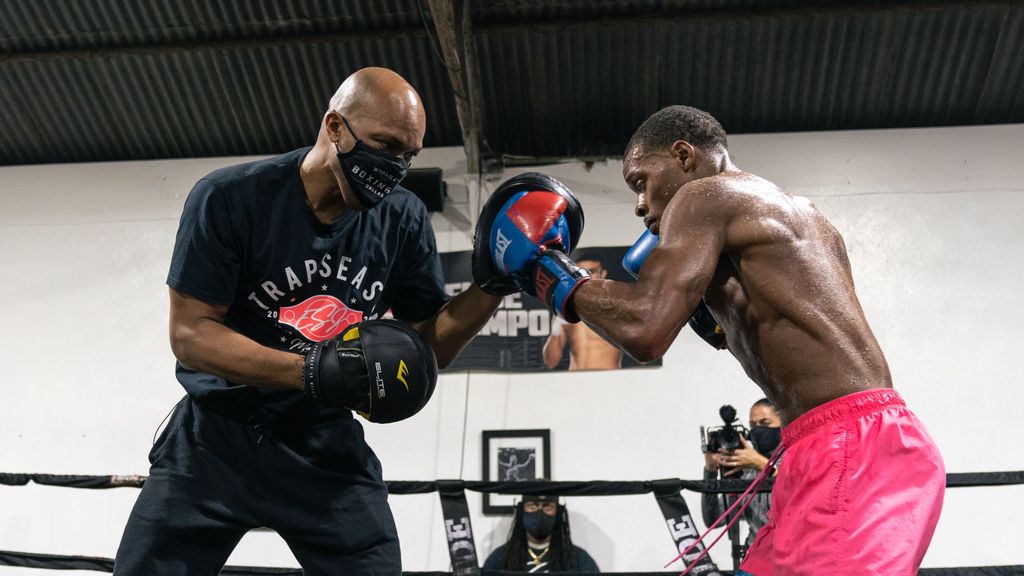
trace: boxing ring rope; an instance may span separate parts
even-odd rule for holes
[[[703,493],[715,493],[738,494],[750,485],[750,481],[737,479],[700,480],[667,479],[640,481],[555,481],[533,480],[510,482],[454,480],[420,481],[386,481],[389,493],[396,495],[421,494],[436,492],[438,483],[456,483],[467,490],[478,492],[523,495],[579,496],[603,496],[636,495],[654,492],[657,482],[678,482],[679,489]],[[25,473],[0,473],[0,485],[17,486],[33,483],[50,486],[91,489],[101,489],[127,487],[141,488],[147,477],[143,475],[68,475]],[[1024,471],[998,471],[971,473],[947,473],[946,487],[974,487],[1016,485],[1024,484]],[[769,493],[772,485],[770,480],[760,491]]]
[[[671,530],[672,522],[692,528],[693,523],[680,492],[739,494],[752,482],[738,479],[703,480],[664,479],[647,481],[551,481],[535,480],[511,482],[450,480],[424,481],[387,481],[389,493],[393,495],[439,493],[449,544],[452,572],[404,572],[409,576],[473,576],[480,573],[464,491],[525,495],[580,496],[610,496],[654,493],[669,525],[676,545],[680,547],[694,541],[694,535],[685,531]],[[146,475],[68,475],[17,473],[0,473],[0,485],[21,486],[32,482],[40,485],[88,489],[139,488],[145,483]],[[113,571],[113,559],[100,557],[40,554],[0,550],[0,565],[7,566],[59,570],[83,570],[109,573]],[[947,473],[947,488],[1017,485],[1024,484],[1024,471]],[[1024,576],[1024,565],[921,569],[919,574],[926,576]],[[227,576],[302,575],[301,569],[234,566],[226,566],[220,573]],[[662,576],[673,572],[632,572],[604,573],[613,576]],[[710,564],[708,574],[733,574]],[[767,482],[759,491],[770,491],[772,482]]]

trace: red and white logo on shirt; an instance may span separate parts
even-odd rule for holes
[[[326,340],[340,334],[349,326],[362,321],[363,315],[361,311],[348,308],[343,302],[333,296],[327,295],[316,295],[294,306],[282,307],[279,312],[279,322],[295,328],[305,337],[311,341],[317,342]]]

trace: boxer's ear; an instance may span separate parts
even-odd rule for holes
[[[688,142],[684,140],[676,140],[672,145],[670,149],[670,154],[681,166],[685,173],[694,170],[695,166],[696,155],[694,147]]]

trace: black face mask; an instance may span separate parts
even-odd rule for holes
[[[342,117],[343,122],[355,141],[353,148],[347,152],[337,152],[346,180],[359,202],[369,209],[381,203],[405,177],[409,165],[406,161],[371,148],[355,136],[346,119]]]
[[[556,516],[551,516],[547,514],[542,510],[535,510],[537,511],[522,514],[522,523],[526,532],[538,540],[543,540],[550,536],[556,522]]]
[[[750,438],[756,450],[761,454],[769,458],[781,442],[781,428],[768,427],[762,426],[755,426],[750,429]]]

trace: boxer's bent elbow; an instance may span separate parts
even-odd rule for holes
[[[667,351],[670,343],[660,338],[646,330],[641,329],[635,331],[619,342],[620,347],[635,360],[642,363],[650,362],[659,358]]]
[[[658,359],[667,351],[667,347],[645,346],[640,347],[635,347],[625,350],[635,361],[642,363],[647,363]]]

